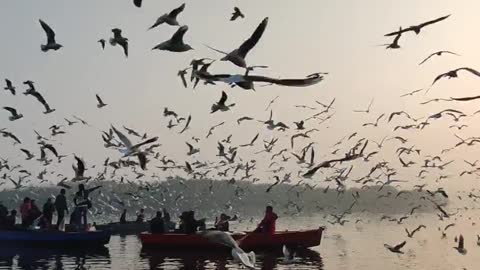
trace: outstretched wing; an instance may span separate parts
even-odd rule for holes
[[[185,3],[182,4],[182,5],[177,8],[172,10],[169,14],[169,17],[176,18],[178,15],[179,14],[183,11],[185,7]]]
[[[11,107],[4,107],[2,108],[8,111],[13,115],[17,115],[17,113],[16,109],[15,109]]]
[[[183,37],[188,30],[188,26],[184,25],[185,26],[181,26],[174,34],[171,39],[173,43],[183,43]]]
[[[406,242],[407,241],[403,241],[403,242],[399,244],[394,247],[395,250],[399,250],[405,246]]]
[[[225,91],[222,91],[222,95],[219,101],[219,104],[225,104],[225,101],[226,103],[228,97]]]
[[[257,27],[256,29],[249,39],[248,39],[239,47],[238,52],[241,57],[245,58],[248,53],[258,42],[262,36],[265,30],[268,23],[268,17],[266,17]]]
[[[439,22],[444,20],[451,16],[452,15],[447,15],[430,21],[428,21],[419,25],[418,27],[422,28],[423,27]]]
[[[55,43],[55,32],[51,29],[52,28],[45,23],[45,22],[40,19],[39,21],[47,36],[47,42],[50,43]]]
[[[130,140],[122,133],[118,130],[112,125],[113,126],[111,126],[113,130],[116,134],[117,136],[124,145],[129,149],[133,148],[132,147],[132,144]]]

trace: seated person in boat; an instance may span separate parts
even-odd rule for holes
[[[7,216],[5,222],[5,226],[7,229],[11,229],[15,228],[16,221],[16,217],[17,211],[15,210],[11,210],[10,215]]]
[[[219,219],[216,219],[215,224],[214,226],[216,230],[227,232],[229,231],[229,222],[231,218],[227,215],[223,213],[222,212]]]
[[[176,226],[175,222],[173,222],[171,221],[171,217],[167,210],[164,208],[161,210],[163,211],[163,215],[165,231],[168,232],[174,231]]]
[[[38,222],[38,226],[41,228],[39,229],[46,230],[51,228],[51,222],[50,222],[48,217],[44,215],[42,215],[39,220]]]
[[[33,225],[36,219],[37,220],[41,215],[42,217],[42,213],[37,205],[36,206],[35,200],[31,200],[31,206],[30,210],[28,214],[28,219],[27,217],[28,223],[27,221],[28,227],[29,227]]]
[[[276,229],[276,221],[278,217],[273,211],[273,207],[271,206],[267,206],[266,209],[265,215],[263,219],[254,231],[255,232],[270,234],[274,234]]]
[[[127,223],[126,219],[126,215],[127,211],[128,210],[124,209],[121,215],[119,223],[120,222],[121,224],[125,224]]]
[[[138,223],[143,223],[145,219],[145,216],[144,211],[146,211],[142,208],[141,210],[140,208],[140,212],[137,216],[136,221]]]
[[[200,220],[196,220],[194,214],[195,216],[195,211],[184,211],[180,217],[180,225],[179,232],[187,234],[192,234],[196,233],[198,229],[204,230],[205,228],[205,221],[204,219]]]
[[[158,211],[157,210],[155,218],[153,218],[150,222],[150,229],[152,234],[161,234],[165,233],[165,227],[164,220],[162,216],[162,212]]]

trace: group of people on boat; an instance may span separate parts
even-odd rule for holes
[[[21,228],[30,228],[35,225],[43,229],[53,229],[64,230],[65,218],[69,211],[65,189],[61,189],[55,200],[48,198],[41,210],[36,204],[35,200],[26,197],[20,206]],[[179,217],[179,226],[177,227],[175,222],[171,222],[171,216],[165,208],[161,211],[157,211],[155,215],[149,222],[151,233],[159,234],[171,232],[179,233],[192,234],[200,231],[207,230],[205,219],[196,220],[194,211],[183,211]],[[102,187],[100,186],[86,189],[84,185],[80,184],[77,191],[74,196],[73,201],[74,206],[73,210],[70,214],[70,224],[73,229],[80,230],[88,229],[89,227],[87,216],[88,210],[92,207],[92,203],[89,197],[90,193]],[[272,206],[267,206],[264,218],[253,232],[274,234],[275,230],[275,225],[278,217],[273,211]],[[17,210],[13,209],[9,211],[0,201],[0,229],[16,229]],[[230,226],[229,222],[234,220],[238,217],[231,217],[224,213],[222,213],[219,218],[216,218],[213,228],[209,228],[208,230],[230,231]],[[145,209],[140,209],[135,221],[137,223],[144,223],[146,219],[145,216]],[[120,218],[120,224],[127,224],[127,210],[124,209]],[[54,226],[53,219],[55,212],[57,215],[57,221]]]
[[[162,213],[161,211],[157,211],[155,217],[150,222],[150,231],[154,234],[160,234],[170,232],[189,234],[193,234],[198,231],[209,230],[217,230],[227,232],[231,231],[229,222],[238,219],[235,215],[233,218],[223,213],[215,221],[214,227],[207,229],[206,226],[205,219],[196,220],[194,211],[183,211],[179,218],[180,220],[178,228],[175,228],[175,223],[170,221],[170,216],[164,208]],[[267,206],[264,218],[262,220],[258,225],[254,232],[259,233],[274,234],[276,227],[276,221],[278,217],[273,211],[273,207]]]
[[[55,200],[48,198],[41,209],[37,206],[36,201],[28,197],[25,197],[19,209],[22,228],[29,228],[33,226],[37,226],[41,229],[61,229],[65,223],[65,215],[69,213],[69,211],[65,189],[61,189],[59,194],[55,198]],[[80,183],[73,199],[74,208],[70,216],[70,224],[79,229],[88,227],[87,212],[93,206],[88,196],[91,192],[101,187],[100,185],[93,188],[86,189],[84,185]],[[8,209],[0,203],[0,229],[12,229],[16,228],[17,211],[15,209],[8,211]],[[57,221],[55,225],[53,223],[53,218],[55,213],[57,213]]]

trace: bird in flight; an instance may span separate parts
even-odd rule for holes
[[[177,8],[173,9],[170,13],[166,13],[159,17],[156,21],[148,30],[150,30],[164,23],[165,23],[172,26],[178,26],[179,24],[178,20],[177,22],[177,17],[180,13],[184,11],[185,7],[185,3],[182,4],[182,5]]]
[[[55,33],[50,26],[48,26],[45,22],[40,19],[39,21],[41,25],[47,36],[47,44],[43,45],[41,45],[41,50],[44,52],[46,52],[50,50],[55,50],[55,51],[63,47],[61,44],[56,43],[55,38]]]
[[[213,104],[211,108],[211,113],[214,113],[220,110],[220,111],[224,112],[230,110],[231,107],[235,106],[235,103],[229,104],[230,105],[225,104],[227,100],[228,97],[225,91],[222,91],[222,95],[220,99],[217,103]]]
[[[420,25],[411,26],[402,30],[386,34],[384,35],[387,36],[395,36],[399,34],[407,32],[412,31],[418,35],[424,27],[437,23],[446,19],[451,16],[449,15],[448,15],[436,19],[419,24]]]
[[[188,26],[184,25],[179,28],[170,39],[159,44],[152,49],[152,50],[159,49],[157,50],[162,50],[174,52],[186,52],[194,49],[189,45],[185,43],[184,44],[183,38],[185,34],[188,30]]]
[[[386,46],[386,49],[399,49],[402,47],[399,45],[399,41],[402,34],[403,33],[399,32],[400,33],[396,35],[392,43],[388,44],[383,44],[380,46]],[[402,29],[400,26],[400,32]]]
[[[418,64],[421,65],[427,61],[434,56],[442,56],[442,54],[450,54],[454,55],[459,56],[459,55],[453,52],[449,51],[441,50],[443,51],[438,51],[431,54],[421,62]]]
[[[458,78],[458,72],[462,70],[468,71],[469,72],[479,77],[480,77],[480,72],[479,72],[472,68],[466,67],[462,67],[454,70],[449,71],[445,73],[438,75],[434,80],[431,85],[432,86],[438,81],[443,78],[447,78],[449,79],[454,78]]]
[[[209,46],[206,47],[225,55],[220,61],[229,61],[238,66],[243,68],[247,68],[247,64],[245,59],[250,50],[256,45],[262,36],[267,26],[268,22],[268,16],[259,24],[253,34],[236,49],[228,53],[218,50]]]
[[[366,110],[354,110],[354,112],[359,113],[367,113],[367,114],[369,113],[374,100],[375,99],[372,99],[369,104]]]
[[[9,118],[10,121],[14,121],[22,118],[23,116],[23,115],[18,113],[17,110],[11,107],[4,107],[2,108],[10,112],[11,116]]]
[[[244,14],[241,11],[238,7],[234,7],[234,13],[233,11],[232,16],[230,20],[230,21],[234,21],[239,18],[245,18]]]
[[[12,95],[16,95],[16,89],[13,85],[11,81],[9,79],[5,79],[6,85],[3,90],[10,91]]]
[[[118,28],[115,28],[110,31],[112,31],[114,35],[112,39],[111,37],[109,41],[112,46],[120,45],[123,48],[125,56],[128,57],[128,38],[123,37],[122,34],[122,30]]]
[[[106,104],[105,104],[98,94],[96,94],[96,98],[98,103],[97,106],[97,108],[102,108],[108,105]]]
[[[386,248],[390,251],[394,253],[404,254],[402,253],[404,252],[400,250],[405,246],[406,242],[407,241],[403,241],[403,242],[395,246],[393,246],[393,247],[387,244],[384,244],[385,248]]]

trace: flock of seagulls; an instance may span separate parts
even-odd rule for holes
[[[54,184],[61,187],[70,188],[77,182],[101,181],[107,179],[118,179],[122,182],[133,173],[137,179],[147,179],[156,175],[156,169],[197,179],[220,178],[235,186],[238,181],[260,181],[254,172],[259,170],[257,159],[267,159],[270,164],[266,171],[274,181],[264,192],[269,193],[282,184],[292,185],[301,201],[301,193],[308,189],[315,189],[320,179],[329,185],[323,192],[335,191],[340,198],[347,188],[347,180],[360,185],[365,189],[377,189],[379,200],[384,197],[408,197],[411,192],[422,192],[427,184],[415,186],[416,191],[401,191],[396,194],[382,194],[384,187],[406,182],[396,177],[399,168],[419,169],[417,178],[421,180],[430,174],[441,173],[437,181],[451,177],[441,172],[455,160],[447,161],[445,155],[452,150],[474,145],[480,142],[479,137],[463,138],[457,136],[459,142],[450,148],[444,149],[436,156],[425,155],[422,149],[409,144],[409,138],[399,133],[409,130],[423,130],[439,119],[449,119],[455,123],[449,127],[459,130],[469,127],[460,120],[472,116],[459,110],[445,109],[422,118],[415,118],[405,111],[385,112],[373,116],[374,98],[366,108],[352,111],[367,116],[371,122],[366,122],[357,130],[340,139],[327,154],[318,155],[321,149],[316,148],[315,138],[321,135],[321,126],[335,116],[335,99],[294,106],[299,109],[311,111],[311,115],[304,117],[299,112],[297,121],[289,123],[274,118],[273,105],[281,97],[277,96],[268,103],[265,109],[270,115],[266,121],[248,114],[237,119],[236,126],[258,123],[259,131],[252,138],[238,137],[233,133],[226,138],[217,139],[217,152],[214,160],[205,160],[199,154],[203,150],[198,146],[200,141],[215,137],[215,131],[224,127],[224,121],[210,127],[204,139],[188,131],[193,122],[191,113],[183,115],[169,108],[164,108],[163,117],[168,124],[164,127],[178,135],[187,134],[185,160],[179,161],[160,153],[159,138],[127,127],[119,128],[111,125],[99,134],[105,148],[115,150],[115,155],[107,157],[104,163],[88,167],[83,158],[74,153],[61,155],[61,143],[54,139],[65,135],[76,125],[90,126],[88,122],[77,116],[65,120],[67,127],[59,123],[50,126],[50,136],[44,136],[35,131],[39,157],[34,150],[27,149],[15,133],[4,128],[0,129],[2,137],[9,139],[28,162],[38,162],[44,169],[37,178],[43,181],[47,174],[53,175],[53,164],[62,162],[64,158],[72,157],[72,177],[63,177]],[[222,83],[245,90],[257,91],[255,86],[261,83],[265,86],[308,87],[320,83],[328,73],[324,72],[313,73],[303,78],[275,78],[251,74],[256,70],[270,68],[266,66],[250,66],[247,56],[256,46],[269,26],[269,20],[266,16],[246,40],[229,52],[204,45],[222,56],[219,60],[206,57],[191,60],[188,66],[177,73],[185,89],[192,83],[194,89],[202,81],[207,87]],[[181,14],[188,7],[184,4],[158,17],[148,30],[152,31],[164,25],[178,27],[171,38],[160,43],[151,49],[178,53],[182,53],[194,50],[185,38],[190,27],[181,24]],[[445,210],[445,205],[438,202],[439,198],[449,198],[444,189],[429,189],[424,197],[424,204],[408,210],[404,217],[384,219],[399,224],[411,217],[417,209],[429,207],[438,211],[439,220],[444,220],[456,215]],[[4,185],[8,180],[15,189],[23,189],[34,177],[34,173],[19,165],[13,165],[9,159],[0,159],[0,175]],[[229,235],[217,232],[206,232],[205,235],[232,248],[232,255],[249,268],[254,266],[254,257],[242,251]],[[400,49],[399,40],[409,32],[419,35],[423,29],[448,19],[448,15],[420,24],[403,28],[384,35],[394,38],[393,42],[385,45],[387,49]],[[401,95],[400,98],[409,98],[428,91],[443,78],[458,78],[458,72],[465,71],[480,77],[480,72],[468,67],[461,67],[436,76],[428,89],[420,89]],[[48,24],[41,20],[40,24],[46,35],[48,41],[40,47],[42,52],[54,53],[64,47],[56,41],[56,34]],[[33,97],[44,107],[44,114],[51,114],[56,111],[36,89],[33,81],[27,80],[22,83],[27,87],[23,95]],[[227,113],[237,107],[223,90],[220,99],[211,105],[211,114]],[[375,129],[392,124],[392,135],[384,138],[379,142],[361,136],[362,130]],[[225,61],[244,71],[239,74],[213,74],[208,70],[216,61]],[[123,36],[120,28],[114,28],[108,43],[113,46],[120,46],[128,58],[129,39]],[[361,198],[361,194],[355,194],[350,208],[332,216],[331,224],[342,226],[348,221],[346,217]],[[386,144],[396,147],[397,162],[376,159]],[[4,106],[9,121],[21,121],[25,117],[16,107]],[[477,175],[480,171],[477,162],[464,161],[468,168],[458,176]],[[363,177],[354,180],[351,175],[354,165],[360,163],[369,170]],[[436,56],[448,55],[461,56],[453,51],[441,50],[431,54],[418,64],[422,65]],[[5,79],[4,93],[16,96],[17,88],[11,80]],[[385,248],[394,253],[402,254],[407,240],[393,246],[385,244]],[[235,21],[246,18],[245,14],[235,6],[230,20]],[[413,230],[405,229],[407,238],[412,238],[427,226],[419,225]],[[464,237],[460,235],[456,249],[460,254],[466,254]],[[453,97],[444,101],[469,102],[479,97]],[[97,94],[96,105],[100,110],[109,105]],[[286,261],[292,261],[293,252],[285,247]],[[104,38],[97,40],[103,50],[108,44]],[[142,0],[133,0],[134,6],[142,8]],[[95,166],[102,167],[96,176],[91,173]],[[476,199],[477,195],[471,193],[470,199]],[[272,137],[264,138],[267,130]],[[289,142],[283,143],[283,137],[289,138]],[[448,226],[441,232],[445,237]],[[157,161],[161,166],[151,165]],[[18,181],[12,178],[17,173]],[[439,102],[439,98],[428,102]],[[145,184],[145,190],[152,188]]]

